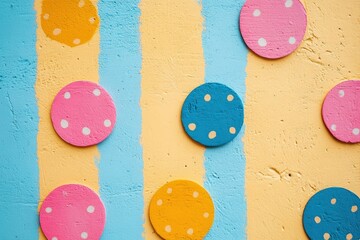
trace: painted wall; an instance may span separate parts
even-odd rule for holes
[[[245,0],[176,0],[149,0],[93,1],[100,18],[100,28],[88,43],[72,48],[52,40],[45,35],[40,25],[42,0],[23,2],[10,0],[0,2],[0,26],[3,32],[0,38],[0,180],[0,239],[45,239],[38,227],[37,212],[38,206],[51,190],[62,184],[77,183],[87,185],[99,193],[107,208],[107,222],[102,239],[159,239],[152,229],[147,214],[149,201],[157,189],[167,182],[176,179],[186,179],[196,181],[207,189],[213,198],[216,209],[215,222],[206,239],[307,239],[302,227],[301,218],[303,209],[308,199],[317,191],[330,186],[345,187],[360,195],[360,144],[342,144],[331,137],[322,122],[320,113],[323,97],[335,84],[347,79],[360,79],[360,30],[360,1],[354,0],[345,2],[334,0],[303,0],[308,16],[308,27],[304,41],[295,53],[283,59],[271,61],[260,58],[246,48],[238,31],[238,14]],[[97,146],[85,148],[76,148],[62,141],[53,130],[49,114],[52,101],[57,92],[65,85],[76,80],[86,80],[100,83],[112,96],[117,107],[118,117],[116,126],[109,138]],[[191,141],[183,131],[180,120],[181,105],[191,90],[202,83],[215,81],[226,84],[235,90],[245,103],[245,123],[241,132],[231,143],[219,148],[207,149]]]

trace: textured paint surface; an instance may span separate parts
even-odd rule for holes
[[[247,160],[246,183],[246,192],[248,212],[248,238],[273,240],[284,239],[308,239],[302,227],[302,213],[306,203],[314,193],[324,188],[332,186],[344,187],[360,195],[360,144],[351,145],[342,143],[330,136],[321,118],[321,108],[324,97],[333,86],[346,79],[356,79],[360,76],[359,31],[360,1],[350,1],[346,4],[340,1],[318,0],[305,0],[304,4],[308,14],[308,28],[304,41],[295,53],[283,59],[272,61],[265,60],[250,52],[248,59],[246,87],[245,125],[246,123],[245,148]]]
[[[0,181],[1,204],[0,208],[1,236],[7,239],[36,239],[39,233],[36,211],[39,194],[41,201],[54,188],[67,183],[81,183],[97,191],[100,183],[100,193],[108,211],[106,227],[102,239],[158,239],[149,223],[147,214],[149,202],[156,190],[167,182],[178,178],[193,180],[201,185],[205,179],[205,186],[213,198],[216,212],[213,226],[206,239],[307,239],[301,223],[302,212],[308,199],[317,191],[330,186],[344,187],[360,195],[360,144],[342,144],[329,134],[321,118],[321,105],[328,91],[338,83],[348,79],[359,79],[360,1],[354,0],[345,2],[336,0],[303,0],[309,19],[305,40],[296,52],[283,59],[273,61],[262,59],[247,50],[240,37],[238,28],[239,12],[245,0],[183,0],[101,1],[99,5],[101,42],[101,53],[99,62],[99,32],[86,44],[72,48],[46,37],[41,27],[41,0],[35,0],[38,29],[35,35],[33,2],[19,4],[10,0],[0,4],[2,33],[1,38],[0,109],[2,113],[0,175],[6,180]],[[50,109],[55,94],[68,83],[83,79],[98,82],[98,68],[100,68],[100,82],[114,98],[118,112],[116,127],[110,137],[100,144],[101,160],[96,147],[83,149],[74,147],[61,140],[51,126]],[[189,92],[204,82],[206,72],[206,82],[224,83],[236,91],[245,104],[245,124],[240,133],[231,143],[216,149],[205,149],[191,141],[182,128],[180,118],[181,106]],[[36,60],[35,48],[38,54],[38,77],[34,92]],[[39,131],[37,136],[38,113],[40,117]],[[245,97],[245,67],[247,72]]]
[[[91,189],[83,185],[77,184],[66,184],[55,189],[47,196],[42,204],[39,212],[39,216],[41,228],[48,240],[71,240],[78,239],[99,240],[102,234],[104,228],[106,215],[104,206],[98,195]]]
[[[230,143],[219,148],[207,149],[205,154],[206,160],[205,164],[206,168],[206,180],[205,185],[214,200],[216,210],[214,225],[206,239],[246,239],[246,203],[244,193],[245,157],[243,149],[242,137],[246,122],[239,135]],[[246,58],[248,52],[240,37],[238,25],[238,20],[239,12],[244,2],[243,0],[224,0],[220,1],[213,0],[209,1],[203,1],[203,15],[205,19],[203,38],[203,44],[206,66],[206,82],[217,82],[225,84],[237,92],[243,102],[247,103],[244,98],[245,88],[245,74]]]
[[[166,184],[156,191],[156,192],[151,200],[149,210],[149,216],[152,225],[158,234],[167,240],[202,240],[206,235],[212,226],[214,217],[214,205],[210,195],[208,193],[203,187],[196,183],[188,180],[176,180]]]
[[[86,79],[94,82],[98,81],[99,32],[97,32],[89,43],[73,48],[69,47],[51,39],[46,36],[41,27],[37,28],[37,41],[36,46],[38,57],[37,79],[35,87],[39,110],[39,129],[37,137],[38,146],[37,148],[38,162],[40,174],[40,199],[42,200],[55,188],[61,185],[69,183],[79,183],[87,186],[96,191],[99,189],[98,180],[98,170],[94,161],[100,158],[96,147],[80,148],[74,147],[65,142],[57,135],[52,126],[50,116],[50,112],[51,104],[55,96],[61,88],[70,83],[82,79]],[[36,0],[35,4],[38,26],[40,26],[41,8],[41,0]],[[45,239],[42,233],[40,239]]]
[[[0,2],[0,27],[2,31],[0,39],[0,122],[0,221],[0,238],[8,240],[23,239],[37,239],[38,235],[37,207],[39,195],[38,188],[38,169],[36,151],[36,139],[38,120],[37,108],[34,87],[36,79],[36,52],[35,48],[36,34],[36,18],[32,1],[23,2],[11,0]]]
[[[325,124],[331,134],[340,141],[354,143],[360,143],[360,81],[351,80],[342,82],[337,85],[329,91],[326,96],[322,106],[322,117]]]
[[[141,14],[141,24],[140,28],[142,53],[143,58],[142,67],[142,90],[141,105],[143,114],[142,127],[142,139],[144,166],[144,197],[145,239],[160,239],[154,232],[150,224],[147,213],[150,199],[157,190],[168,181],[179,179],[187,179],[202,184],[204,173],[203,158],[204,148],[190,140],[181,126],[180,112],[182,104],[189,92],[199,85],[204,82],[204,63],[201,39],[203,20],[201,14],[201,7],[197,1],[191,0],[172,1],[168,0],[142,0],[140,4]]]
[[[101,37],[101,49],[99,62],[100,66],[100,84],[107,90],[114,100],[117,111],[117,123],[112,133],[107,140],[100,144],[101,160],[99,167],[100,185],[100,194],[106,206],[107,212],[107,222],[102,239],[142,239],[144,217],[143,212],[144,205],[143,200],[143,172],[142,149],[140,142],[141,129],[140,88],[141,53],[139,29],[140,10],[138,6],[138,1],[130,0],[113,1],[102,0],[98,4],[101,21],[100,31]]]
[[[349,240],[354,239],[360,239],[360,201],[359,197],[347,189],[335,187],[331,187],[322,190],[316,193],[307,203],[303,215],[303,224],[306,232],[310,239],[345,239]]]

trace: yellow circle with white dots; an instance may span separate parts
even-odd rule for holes
[[[86,43],[93,37],[99,25],[99,19],[96,8],[90,0],[44,0],[42,4],[41,25],[43,30],[48,37],[54,40],[67,45],[73,47]]]
[[[206,235],[212,226],[214,218],[214,204],[208,192],[202,187],[196,183],[186,180],[178,180],[168,183],[160,188],[153,197],[150,203],[149,213],[151,223],[158,235],[167,240],[202,240]]]

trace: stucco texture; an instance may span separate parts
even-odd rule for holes
[[[3,31],[0,39],[0,239],[9,240],[21,239],[25,240],[46,239],[39,228],[38,209],[50,191],[64,184],[83,184],[98,193],[106,208],[106,225],[101,239],[155,240],[160,238],[151,225],[148,212],[150,201],[158,189],[167,183],[179,179],[193,181],[205,188],[212,198],[214,206],[214,224],[204,240],[280,240],[308,240],[302,225],[302,213],[309,198],[318,191],[331,186],[345,187],[360,196],[360,144],[346,144],[335,139],[328,131],[321,118],[322,103],[328,91],[337,84],[348,79],[360,79],[360,0],[303,0],[308,22],[304,39],[297,50],[288,56],[277,60],[267,60],[256,55],[246,47],[239,31],[239,13],[246,0],[93,0],[79,1],[79,7],[92,3],[83,23],[95,24],[81,30],[84,41],[70,35],[58,42],[60,31],[47,24],[44,32],[41,21],[50,17],[41,11],[43,0],[27,1],[9,0],[0,2],[0,27]],[[116,124],[109,138],[94,147],[79,148],[64,142],[53,129],[50,116],[51,104],[58,91],[67,84],[80,80],[92,81],[104,87],[113,98],[117,112]],[[182,127],[180,116],[183,102],[192,90],[203,83],[216,82],[230,86],[239,96],[244,104],[245,117],[243,127],[232,142],[217,148],[207,148],[191,140]],[[70,11],[75,17],[69,20],[72,35],[77,32],[73,25],[81,14]]]
[[[246,120],[245,147],[247,165],[246,170],[246,195],[248,207],[248,239],[307,239],[302,227],[302,213],[306,203],[313,194],[322,189],[333,186],[344,187],[360,195],[360,145],[342,143],[333,138],[322,121],[321,113],[322,103],[328,91],[339,82],[350,79],[358,79],[360,74],[360,33],[359,29],[360,11],[360,1],[350,1],[346,2],[322,0],[304,1],[308,16],[307,31],[303,42],[295,53],[285,58],[274,61],[268,61],[250,53],[248,57],[246,87],[247,85],[245,115]]]

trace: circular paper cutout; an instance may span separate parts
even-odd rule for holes
[[[51,111],[51,115],[53,126],[58,135],[65,141],[76,146],[88,146],[97,144],[105,139],[111,132],[115,124],[116,118],[116,109],[111,97],[102,87],[95,83],[84,81],[77,81],[66,86],[58,93],[53,102]]]
[[[243,104],[238,95],[233,90],[226,86],[218,83],[206,83],[194,89],[188,96],[183,104],[181,116],[183,126],[186,132],[192,139],[201,144],[210,147],[223,145],[233,140],[240,131],[243,124],[244,116]]]
[[[277,59],[288,55],[297,49],[301,42],[305,34],[307,22],[306,12],[302,3],[298,0],[247,0],[242,9],[240,15],[240,30],[245,42],[250,49],[258,55],[270,59]]]
[[[42,4],[41,25],[43,30],[48,37],[54,40],[72,47],[86,43],[91,39],[98,27],[99,23],[99,19],[96,8],[90,0],[68,0],[64,1],[54,0],[44,0]]]
[[[303,224],[306,232],[310,239],[326,239],[324,240],[333,239],[344,239],[351,240],[360,239],[360,198],[347,189],[336,187],[332,187],[320,191],[313,196],[308,202],[305,208],[303,218]]]
[[[76,239],[99,240],[102,234],[105,224],[105,208],[98,195],[90,189],[82,185],[72,184],[61,186],[52,191],[46,198],[42,204],[40,211],[40,223],[42,231],[48,240],[72,240]]]
[[[158,190],[151,200],[149,211],[151,223],[158,235],[167,240],[177,240],[181,239],[196,240],[202,240],[210,229],[213,223],[214,215],[214,206],[211,197],[203,187],[191,181],[183,180],[178,180],[166,184]]]
[[[322,114],[324,122],[326,126],[332,135],[337,139],[343,142],[350,143],[356,143],[360,142],[360,80],[349,80],[341,83],[335,86],[327,95],[324,101],[322,109]]]

